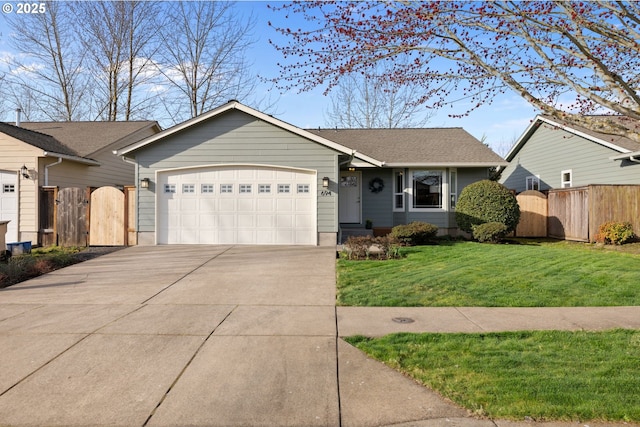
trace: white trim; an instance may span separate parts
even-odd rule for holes
[[[392,212],[406,212],[406,203],[407,197],[406,198],[407,191],[406,178],[407,172],[403,169],[393,169],[392,174]],[[396,179],[399,172],[401,174],[402,184],[402,192],[398,193],[396,190]],[[402,207],[400,208],[396,207],[396,197],[402,194]]]
[[[561,188],[568,188],[572,187],[573,177],[572,169],[568,169],[570,170],[565,170],[561,171],[561,175],[560,179],[561,183]],[[567,182],[564,178],[565,173],[569,175],[569,179]],[[564,184],[569,184],[567,185]]]
[[[242,104],[236,101],[232,101],[201,115],[181,123],[121,149],[117,150],[116,155],[122,156],[179,132],[183,130],[234,109],[243,112],[263,121],[295,134],[304,138],[320,144],[344,154],[352,155],[359,159],[378,167],[383,166],[384,162],[379,161],[342,145],[319,136],[249,107]]]
[[[525,178],[525,187],[527,191],[529,190],[533,190],[540,191],[540,175],[530,175]],[[537,189],[535,189],[533,184],[529,189],[529,181],[531,180],[532,184],[534,181],[537,182]]]
[[[466,163],[454,162],[422,163],[385,163],[383,167],[394,168],[446,168],[450,167],[457,168],[480,167],[505,167],[509,165],[509,163],[505,161],[506,162],[470,162]]]
[[[448,176],[447,169],[437,168],[426,169],[417,168],[413,169],[409,169],[406,183],[407,191],[409,195],[409,201],[408,212],[447,212],[448,205],[445,195],[446,194],[448,198]],[[414,207],[413,181],[413,174],[417,171],[425,171],[424,170],[441,171],[441,189],[440,197],[441,207]]]
[[[49,157],[65,159],[73,161],[91,166],[100,166],[101,163],[92,159],[82,157],[74,156],[63,154],[47,151],[43,151],[43,157]]]
[[[457,168],[450,168],[448,171],[448,176],[449,178],[447,184],[449,197],[447,203],[447,210],[452,211],[456,210],[454,204],[457,205],[458,197],[458,173]],[[451,178],[453,172],[456,176],[455,183],[455,188],[452,188],[452,180]],[[455,196],[455,203],[453,203],[453,196]]]
[[[632,152],[629,150],[588,134],[575,129],[567,125],[563,125],[548,118],[538,115],[520,137],[504,158],[508,161],[512,160],[515,155],[522,147],[530,137],[531,135],[540,124],[542,122],[570,133],[586,139],[622,153],[628,153]]]
[[[306,173],[312,177],[311,182],[310,193],[317,195],[312,198],[313,225],[313,235],[316,241],[315,245],[318,245],[318,200],[319,196],[318,191],[318,174],[317,170],[311,169],[284,166],[276,165],[254,164],[246,164],[234,163],[226,164],[208,164],[197,166],[190,166],[155,170],[155,184],[157,189],[158,187],[160,174],[165,173],[185,171],[192,169],[204,168],[209,169],[231,167],[262,168],[267,169],[280,169],[295,172]],[[159,215],[159,197],[161,197],[160,191],[156,191],[154,197],[154,235],[154,244],[159,245],[158,240],[160,232]],[[231,196],[236,197],[240,194],[235,192]],[[218,191],[218,196],[222,193]]]

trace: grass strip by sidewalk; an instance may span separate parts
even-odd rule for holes
[[[439,245],[403,248],[406,257],[397,260],[377,261],[353,261],[342,259],[338,261],[338,304],[346,306],[451,306],[520,307],[599,306],[621,306],[640,305],[640,255],[617,250],[599,249],[593,245],[560,241],[521,241],[520,244],[494,245],[465,242],[443,243]]]
[[[352,337],[346,340],[376,359],[406,374],[479,415],[495,418],[523,420],[526,416],[538,421],[547,420],[580,421],[597,420],[639,422],[640,415],[640,330],[612,330],[599,332],[536,331],[478,334],[394,334],[380,338]]]

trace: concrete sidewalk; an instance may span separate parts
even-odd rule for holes
[[[476,419],[430,390],[371,359],[339,338],[351,334],[379,335],[405,328],[442,331],[460,327],[475,331],[533,323],[536,313],[458,309],[366,309],[335,307],[335,252],[332,248],[229,246],[155,246],[129,248],[34,279],[0,291],[0,425],[63,426],[353,426],[523,426],[531,423],[511,423]],[[613,310],[624,314],[630,324],[637,325],[638,311],[634,307]],[[582,327],[580,313],[559,315]],[[393,318],[413,318],[414,323],[395,323]],[[548,312],[544,318],[550,328],[555,324]],[[613,328],[621,326],[622,320],[610,320]],[[591,427],[609,425],[590,423]],[[594,310],[583,313],[590,317]]]

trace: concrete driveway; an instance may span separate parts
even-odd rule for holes
[[[369,359],[337,337],[335,301],[335,249],[311,247],[195,246],[132,247],[1,290],[0,293],[0,425],[247,426],[377,426],[420,420],[433,420],[429,425],[444,425],[457,418],[455,425],[496,425],[492,422],[465,418],[466,412],[438,397],[435,393]]]

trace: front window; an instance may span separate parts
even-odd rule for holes
[[[534,190],[539,191],[540,189],[540,180],[539,176],[528,176],[526,179],[526,190]]]
[[[422,208],[442,208],[442,202],[443,172],[440,170],[417,170],[412,172],[413,208],[421,209]]]
[[[394,200],[394,211],[404,211],[404,203],[405,197],[404,193],[405,189],[404,178],[404,172],[400,170],[394,172],[394,190],[393,194]]]
[[[451,209],[455,209],[457,201],[457,171],[455,170],[451,170],[449,175],[450,177],[449,181]]]

